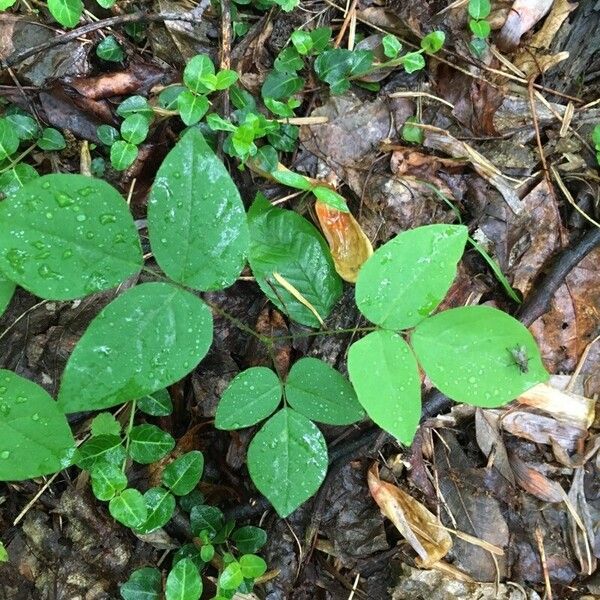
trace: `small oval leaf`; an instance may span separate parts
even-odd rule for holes
[[[353,387],[343,375],[322,360],[310,357],[300,359],[294,364],[288,376],[285,386],[285,394],[288,402],[292,408],[310,419],[327,424],[338,425],[346,425],[354,423],[363,419],[365,414],[357,398]]]
[[[128,488],[109,502],[109,511],[111,515],[115,520],[128,527],[135,528],[139,527],[146,521],[148,514],[147,508],[142,494],[137,490],[132,488]]]
[[[175,441],[171,435],[167,432],[154,425],[148,424],[134,426],[130,432],[130,444],[128,450],[131,457],[134,461],[143,464],[149,464],[162,458],[175,447]]]
[[[180,496],[186,495],[194,490],[201,478],[204,466],[204,459],[201,451],[190,451],[177,458],[166,467],[162,474],[162,483],[169,488],[173,494]]]
[[[165,591],[166,595],[166,600],[199,600],[203,589],[202,582],[198,569],[192,560],[188,558],[184,558],[179,560],[170,572],[167,578]]]

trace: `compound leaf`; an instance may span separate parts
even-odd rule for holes
[[[212,342],[212,315],[207,306],[193,294],[167,283],[145,283],[128,290],[114,300],[93,320],[76,346],[67,363],[63,376],[58,398],[61,409],[66,413],[82,410],[97,410],[142,397],[174,383],[191,371],[206,354]]]
[[[410,348],[400,335],[390,331],[379,330],[371,333],[350,346],[348,357],[348,371],[359,400],[369,416],[375,423],[407,445],[411,443],[419,423],[421,412],[421,402],[420,379],[416,360]]]
[[[508,402],[535,385],[546,380],[549,376],[542,363],[539,351],[533,337],[526,327],[509,315],[499,310],[485,306],[470,306],[447,310],[427,319],[418,325],[412,335],[411,342],[420,363],[435,386],[453,400],[483,407],[496,407]]]
[[[159,169],[151,191],[148,212],[148,220],[150,240],[156,260],[168,276],[178,282],[200,290],[224,289],[234,282],[244,266],[248,248],[248,229],[243,204],[237,188],[222,162],[209,147],[198,129],[190,129],[167,156]]]
[[[113,187],[101,180],[75,174],[53,174],[37,178],[29,182],[13,195],[0,204],[0,268],[9,278],[34,294],[50,300],[65,300],[77,298],[114,287],[140,270],[142,265],[141,247],[135,224],[125,201]]]
[[[32,382],[8,370],[0,370],[0,481],[29,479],[56,472],[70,466],[75,450],[75,442],[65,417],[59,410],[55,402],[44,389]]]
[[[387,329],[397,330],[412,327],[428,316],[439,304],[446,294],[456,274],[456,266],[463,253],[468,233],[466,226],[445,224],[419,227],[400,234],[379,248],[363,265],[359,273],[355,291],[357,307],[369,320]]]
[[[284,408],[269,419],[254,437],[248,448],[248,467],[251,478],[258,489],[273,505],[280,517],[285,518],[317,491],[326,474],[328,463],[328,458],[326,442],[320,430],[306,417],[289,408]]]

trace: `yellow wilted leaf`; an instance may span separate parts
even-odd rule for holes
[[[368,473],[368,483],[371,494],[385,516],[392,521],[398,530],[414,549],[420,557],[415,561],[419,567],[429,568],[444,557],[453,545],[449,534],[434,515],[423,505],[401,489],[380,479],[377,466],[375,463]]]
[[[352,283],[356,282],[359,270],[362,265],[373,253],[372,245],[355,218],[348,212],[342,212],[320,201],[316,201],[315,206],[317,217],[324,235],[329,245],[336,271],[344,280]]]

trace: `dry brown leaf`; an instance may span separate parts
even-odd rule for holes
[[[399,488],[380,479],[377,464],[374,464],[368,472],[368,483],[371,494],[385,516],[391,520],[399,531],[420,557],[416,561],[419,566],[429,568],[446,555],[452,546],[451,537],[435,516],[423,505]]]
[[[519,402],[538,409],[550,414],[556,419],[562,422],[584,430],[589,428],[593,422],[595,414],[595,404],[594,400],[569,392],[563,391],[549,384],[538,384],[518,397]]]
[[[476,435],[476,439],[479,447],[487,458],[494,452],[493,464],[504,477],[514,485],[515,479],[511,469],[506,448],[502,439],[499,424],[499,416],[492,411],[482,409],[478,408],[475,415]]]
[[[526,463],[514,454],[510,456],[511,466],[516,480],[520,487],[529,493],[542,500],[547,502],[554,503],[561,502],[565,497],[565,492],[559,484],[549,479],[539,471]]]
[[[361,266],[374,253],[371,243],[359,224],[350,212],[343,212],[317,200],[315,204],[316,214],[323,233],[329,245],[335,268],[341,278],[350,283],[355,283]]]
[[[521,37],[546,15],[554,0],[515,0],[497,40],[497,45],[501,50],[506,51],[513,49],[519,44]]]

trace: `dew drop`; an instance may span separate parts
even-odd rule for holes
[[[87,218],[85,214],[81,213],[76,216],[76,221],[79,222],[84,222]]]
[[[4,459],[5,460],[9,458],[10,456],[10,452],[6,450],[0,453],[0,458]]]

